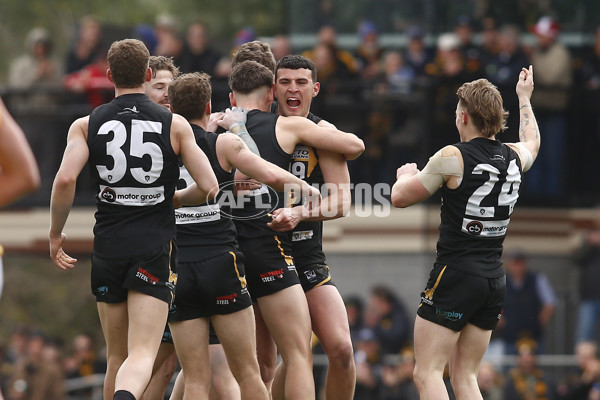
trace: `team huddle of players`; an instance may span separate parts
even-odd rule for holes
[[[176,356],[183,367],[171,398],[208,398],[211,390],[211,361],[226,358],[225,368],[212,366],[213,374],[232,375],[241,399],[315,399],[311,346],[312,331],[318,336],[330,360],[325,390],[327,399],[353,399],[355,370],[348,322],[341,296],[333,284],[322,248],[322,220],[343,217],[349,208],[349,175],[346,162],[359,156],[365,148],[362,140],[309,113],[311,101],[319,92],[315,65],[303,56],[288,55],[276,63],[267,43],[248,42],[235,53],[229,82],[231,109],[212,114],[210,77],[203,73],[179,74],[169,58],[151,56],[141,41],[126,39],[113,43],[108,54],[108,76],[115,86],[116,99],[71,124],[62,163],[54,182],[51,200],[50,255],[57,267],[66,270],[74,267],[76,260],[62,250],[67,236],[62,232],[72,205],[76,179],[87,162],[98,193],[91,280],[106,343],[108,361],[104,389],[104,399],[161,398],[167,383],[160,371],[168,371]],[[482,346],[502,306],[500,278],[502,242],[506,227],[518,195],[521,172],[530,166],[539,148],[539,134],[529,102],[533,87],[533,70],[522,71],[516,91],[522,104],[521,143],[507,146],[493,139],[503,129],[505,117],[497,89],[484,80],[464,84],[458,92],[457,127],[462,143],[438,151],[421,172],[412,163],[401,167],[391,195],[393,203],[401,208],[425,199],[442,187],[445,200],[440,230],[439,257],[422,299],[415,329],[422,329],[421,339],[439,327],[439,346],[415,344],[417,366],[414,377],[423,398],[443,398],[436,381],[443,356],[450,360],[450,349],[460,345],[462,331]],[[449,305],[447,296],[437,296],[454,285],[441,277],[459,279],[471,288],[481,286],[477,279],[494,282],[494,300],[476,307],[467,295]],[[467,393],[481,350],[476,347],[470,357],[462,360],[458,392]],[[466,317],[453,325],[439,320],[436,306]],[[318,186],[326,183],[329,189],[322,199]],[[244,195],[244,202],[226,201]],[[484,113],[476,105],[490,106]]]

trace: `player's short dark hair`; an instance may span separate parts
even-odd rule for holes
[[[205,115],[206,105],[211,101],[211,91],[210,76],[205,73],[196,72],[183,74],[174,79],[169,86],[168,91],[168,97],[173,112],[181,115],[188,120],[195,119],[200,119]]]
[[[232,60],[232,68],[240,64],[245,61],[251,60],[263,65],[271,71],[275,70],[276,61],[269,44],[265,42],[257,41],[252,41],[240,45],[236,52],[234,54]]]
[[[480,130],[484,137],[490,137],[507,129],[506,122],[508,116],[508,112],[504,110],[502,97],[496,86],[495,86],[486,79],[479,79],[471,82],[464,83],[457,91],[457,95],[459,99],[459,105],[463,107],[471,118],[476,128]]]
[[[279,60],[276,65],[275,70],[275,77],[277,77],[277,73],[279,69],[290,69],[294,70],[301,69],[306,69],[310,70],[313,82],[317,82],[317,70],[316,66],[313,61],[304,56],[298,55],[286,55]]]
[[[171,72],[174,78],[179,75],[179,68],[175,65],[172,57],[160,56],[150,56],[149,61],[149,66],[152,71],[152,78],[155,78],[158,71],[165,70]]]
[[[108,52],[107,58],[113,81],[116,88],[134,88],[142,86],[145,83],[150,54],[144,43],[136,39],[126,39],[113,42]]]
[[[264,87],[271,88],[273,81],[273,72],[263,65],[255,61],[244,61],[233,68],[229,78],[229,85],[232,91],[243,94],[248,94],[259,88]]]

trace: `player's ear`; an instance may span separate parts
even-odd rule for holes
[[[106,75],[110,82],[114,84],[114,79],[113,81],[112,74],[110,68],[106,70]]]
[[[313,98],[317,96],[320,90],[320,82],[317,82],[314,84],[312,96]]]
[[[152,78],[152,70],[149,66],[146,71],[145,81],[149,83]]]
[[[212,107],[211,105],[211,101],[209,101],[206,106],[205,113],[205,114],[210,116]]]
[[[233,108],[234,107],[236,106],[236,102],[235,97],[232,91],[231,93],[230,91],[229,96],[230,104]]]

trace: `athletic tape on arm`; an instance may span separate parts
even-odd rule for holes
[[[519,149],[523,172],[524,172],[528,171],[531,167],[533,163],[533,156],[531,152],[527,147],[525,143],[521,142],[517,142],[516,145]]]
[[[438,150],[429,160],[426,166],[416,175],[419,180],[428,191],[431,194],[435,193],[444,183],[444,175],[453,175],[461,177],[463,176],[463,171],[457,158],[455,155],[449,156],[442,156],[442,150]]]

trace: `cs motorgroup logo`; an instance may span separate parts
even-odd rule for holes
[[[116,199],[116,193],[113,189],[109,187],[105,187],[102,191],[100,195],[100,197],[108,202],[113,203]]]
[[[219,193],[212,199],[207,201],[208,204],[218,204],[222,215],[228,218],[236,220],[247,220],[256,219],[265,216],[275,210],[279,204],[279,194],[267,185],[243,180],[236,180],[221,183],[218,187]],[[210,191],[215,192],[216,188]]]
[[[472,221],[467,224],[466,228],[469,233],[477,236],[481,234],[483,230],[483,224],[479,221]]]

